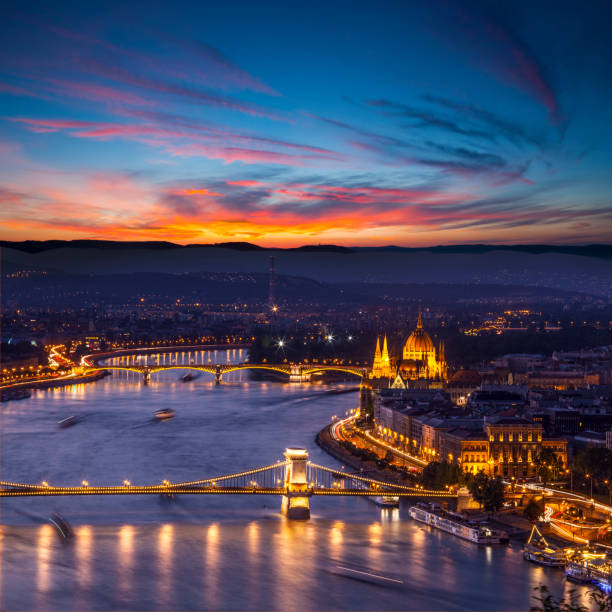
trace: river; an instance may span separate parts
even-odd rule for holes
[[[381,510],[364,498],[311,498],[312,519],[306,522],[288,521],[279,514],[280,498],[253,496],[183,496],[169,502],[153,496],[4,499],[1,508],[1,610],[446,610],[528,610],[533,587],[543,581],[558,593],[568,589],[561,571],[524,563],[518,541],[508,546],[478,546],[411,521],[404,505],[398,510]],[[306,446],[313,461],[333,467],[340,465],[314,444],[314,436],[330,418],[356,406],[358,395],[329,393],[342,385],[302,384],[251,381],[245,371],[226,374],[222,385],[215,385],[212,376],[204,373],[190,382],[181,382],[181,369],[153,374],[150,385],[142,385],[140,374],[119,372],[96,383],[33,392],[30,399],[2,404],[1,439],[2,480],[57,484],[121,484],[127,478],[134,484],[158,484],[164,479],[176,482],[216,476],[276,462],[288,445]],[[388,588],[329,573],[332,561],[350,562],[385,575],[402,576],[403,586]],[[245,360],[243,349],[160,355],[161,363],[217,362],[230,363]],[[75,539],[63,542],[47,520],[57,510],[74,526]],[[176,411],[175,419],[157,424],[151,418],[155,410],[169,407]],[[58,421],[75,413],[84,419],[69,429],[58,429]],[[123,355],[107,363],[128,364],[135,358]]]

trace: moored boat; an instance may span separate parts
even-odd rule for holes
[[[581,583],[593,583],[603,590],[609,592],[612,588],[612,563],[605,552],[598,552],[589,549],[578,551],[567,563],[565,569],[566,579],[570,581]]]
[[[542,565],[554,567],[563,567],[566,563],[566,555],[563,549],[550,544],[534,524],[529,537],[523,549],[523,556],[525,560]]]
[[[171,409],[167,408],[163,409],[162,409],[155,411],[153,419],[159,421],[171,419],[175,416],[175,412]]]
[[[505,531],[493,529],[486,525],[480,524],[475,524],[467,520],[462,515],[442,509],[438,504],[420,502],[409,509],[409,515],[415,520],[426,524],[466,540],[479,544],[506,544],[510,541],[508,535]]]

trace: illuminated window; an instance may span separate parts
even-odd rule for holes
[[[528,437],[528,441],[531,442],[532,442],[532,434],[533,433],[529,432]]]
[[[519,433],[518,436],[518,440],[520,443],[523,439],[522,433]]]
[[[499,441],[502,442],[503,440],[503,433],[500,433],[499,436]]]
[[[508,441],[512,442],[513,440],[513,435],[514,434],[510,433],[508,435]]]
[[[490,441],[493,442],[494,440],[494,436],[492,433],[490,436]]]

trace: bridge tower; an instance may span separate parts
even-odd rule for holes
[[[307,481],[307,473],[308,453],[306,449],[300,448],[286,448],[284,455],[287,461],[285,476],[285,487],[286,491],[282,501],[281,512],[286,515],[288,519],[310,519],[309,498],[312,494]]]

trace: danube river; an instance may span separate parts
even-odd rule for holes
[[[381,510],[364,498],[311,498],[311,521],[290,522],[279,514],[280,498],[253,496],[183,496],[169,502],[154,496],[5,499],[2,504],[1,559],[1,609],[6,610],[265,610],[528,610],[532,588],[543,581],[558,593],[567,588],[560,570],[537,567],[524,562],[517,541],[506,547],[478,546],[411,521],[404,506],[399,510]],[[225,375],[223,385],[216,386],[208,373],[184,383],[180,369],[154,374],[150,385],[143,386],[139,374],[118,372],[96,383],[34,392],[30,399],[2,404],[1,464],[2,480],[67,485],[87,480],[91,484],[142,484],[201,479],[274,463],[288,445],[306,446],[313,461],[336,468],[339,464],[313,444],[315,435],[332,417],[356,406],[358,393],[332,393],[342,385],[290,384],[251,381],[245,371]],[[402,579],[403,586],[388,588],[332,574],[329,566],[340,561]],[[160,356],[160,363],[237,362],[246,357],[239,349]],[[68,542],[61,540],[47,519],[57,510],[74,526],[75,538]],[[176,410],[176,418],[160,423],[151,421],[155,410],[168,407]],[[75,413],[84,419],[69,429],[58,429],[57,422]],[[110,361],[124,364],[134,358],[122,357]]]

